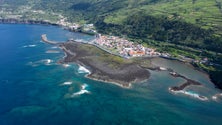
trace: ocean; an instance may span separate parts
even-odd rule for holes
[[[95,37],[79,33],[70,32],[59,27],[51,26],[16,24],[0,24],[0,117],[0,125],[107,125],[176,125],[210,125],[222,125],[222,101],[220,96],[216,99],[211,98],[216,94],[222,93],[222,91],[216,89],[209,79],[207,75],[195,70],[191,67],[176,61],[157,58],[153,60],[154,63],[165,68],[169,67],[183,75],[194,80],[201,82],[204,85],[200,87],[190,87],[186,89],[187,93],[173,93],[169,91],[169,87],[181,84],[185,80],[173,77],[166,71],[151,71],[151,76],[149,80],[142,83],[135,83],[131,89],[126,89],[112,84],[95,81],[84,77],[90,71],[74,63],[61,65],[56,62],[63,58],[64,54],[60,49],[54,46],[43,43],[41,40],[41,34],[47,34],[48,39],[62,42],[71,38],[75,39],[79,39],[87,41],[94,39]],[[205,96],[209,99],[204,101],[195,98],[194,94]]]

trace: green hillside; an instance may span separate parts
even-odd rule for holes
[[[222,15],[222,10],[221,6],[222,0],[136,0],[138,1],[132,0],[34,0],[5,0],[1,1],[2,5],[8,5],[11,7],[18,7],[24,5],[30,6],[34,9],[47,10],[47,11],[60,12],[67,15],[71,18],[84,19],[90,20],[91,18],[101,16],[105,16],[105,22],[110,23],[118,24],[123,22],[127,17],[129,15],[138,11],[142,11],[149,15],[155,16],[156,17],[160,17],[164,16],[171,20],[175,19],[188,22],[199,26],[206,29],[210,28],[214,28],[221,33]],[[77,15],[72,15],[72,13],[75,14]]]
[[[64,13],[67,14],[75,13],[77,15],[70,15],[69,14],[70,18],[75,17],[83,18],[87,19],[98,16],[106,16],[106,23],[120,23],[130,14],[134,13],[138,11],[145,11],[148,15],[157,16],[162,16],[167,17],[172,20],[172,19],[176,19],[185,21],[191,23],[196,24],[204,28],[220,27],[222,17],[221,14],[221,6],[222,0],[135,0],[77,0],[20,0],[19,1],[13,0],[4,0],[2,3],[6,5],[14,6],[28,5],[35,9],[45,10]]]

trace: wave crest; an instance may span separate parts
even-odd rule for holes
[[[70,67],[72,65],[68,64],[62,64],[63,67],[66,68]]]
[[[71,82],[65,82],[61,85],[71,85],[73,83]]]
[[[22,47],[24,48],[30,48],[38,46],[33,44],[31,45],[26,45]]]
[[[34,62],[30,62],[26,65],[32,65],[30,66],[35,67],[43,64],[46,65],[51,65],[53,63],[51,62],[55,62],[53,60],[49,59],[45,59],[38,61]]]
[[[85,89],[89,86],[86,84],[84,84],[81,86],[81,90],[72,94],[71,97],[75,97],[79,95],[85,94],[89,94],[91,92]]]
[[[204,101],[207,101],[209,99],[207,97],[200,95],[197,93],[195,93],[191,91],[187,91],[183,90],[175,91],[170,88],[169,87],[169,91],[170,91],[176,94],[179,93],[184,94],[191,97]]]
[[[90,74],[91,72],[87,69],[84,67],[80,65],[79,66],[78,73],[85,73]]]

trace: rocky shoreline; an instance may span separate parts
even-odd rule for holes
[[[41,25],[39,24],[43,25],[47,25],[60,26],[58,24],[47,21],[39,20],[28,20],[16,19],[10,18],[12,19],[0,19],[0,23],[5,24],[36,24]]]
[[[86,76],[87,77],[94,80],[111,83],[118,85],[125,88],[130,88],[132,84],[132,83],[136,83],[145,81],[146,79],[147,81],[150,76],[150,72],[148,70],[164,71],[168,71],[171,75],[175,77],[179,77],[184,79],[188,82],[186,82],[179,86],[174,86],[169,88],[169,90],[176,92],[178,91],[182,91],[187,87],[192,85],[196,85],[200,86],[202,84],[179,74],[175,72],[171,69],[167,69],[162,67],[157,67],[150,63],[152,58],[145,57],[130,59],[125,59],[115,55],[110,54],[103,50],[97,47],[90,44],[78,42],[71,40],[61,43],[58,44],[57,42],[51,41],[47,39],[46,35],[42,35],[42,41],[46,42],[47,44],[56,45],[60,47],[64,52],[65,53],[65,57],[61,60],[58,62],[61,64],[69,63],[74,62],[89,69],[91,73]]]
[[[89,35],[95,35],[95,33],[91,33],[80,29],[74,29],[64,25],[63,24],[55,23],[45,20],[39,20],[23,19],[8,18],[4,19],[6,18],[0,18],[0,24],[26,24],[41,25],[45,25],[60,26],[62,27],[66,30],[68,30],[72,32],[77,32]]]
[[[193,85],[199,86],[202,85],[202,84],[198,82],[185,77],[186,76],[183,76],[174,72],[170,72],[170,74],[174,77],[178,77],[182,78],[186,80],[186,82],[178,86],[174,86],[170,88],[171,90],[176,91],[184,90],[186,87]]]
[[[198,82],[188,78],[175,72],[170,72],[170,74],[174,77],[178,77],[182,78],[186,80],[186,82],[181,84],[182,85],[170,87],[169,90],[169,91],[174,93],[177,94],[175,93],[180,93],[184,94],[188,96],[190,96],[194,98],[196,98],[203,101],[207,101],[208,99],[208,97],[200,95],[196,93],[190,92],[186,90],[185,89],[190,86],[202,86],[202,84]]]
[[[88,67],[91,72],[91,74],[87,75],[87,77],[96,80],[111,83],[113,83],[121,86],[127,88],[131,87],[131,84],[141,82],[146,80],[149,78],[150,74],[148,70],[141,66],[141,64],[136,61],[127,61],[120,57],[115,56],[108,53],[99,49],[99,48],[95,47],[92,45],[81,43],[70,41],[64,43],[59,45],[63,50],[66,54],[65,58],[59,62],[62,63],[67,63],[74,62],[81,65],[86,66]]]
[[[79,65],[86,67],[90,70],[90,74],[89,74],[85,76],[89,78],[98,81],[115,84],[122,87],[126,88],[130,88],[132,84],[133,83],[137,83],[145,81],[150,77],[150,73],[148,69],[154,70],[158,69],[158,67],[153,66],[148,58],[126,59],[120,57],[115,55],[113,55],[97,47],[90,44],[85,43],[77,42],[73,40],[68,40],[67,42],[59,43],[52,41],[48,40],[45,34],[41,36],[42,41],[48,44],[59,46],[64,52],[65,54],[64,58],[57,63],[62,64],[70,63],[74,62]]]

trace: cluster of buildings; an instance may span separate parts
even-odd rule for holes
[[[80,26],[80,25],[75,23],[71,23],[65,20],[67,20],[67,19],[61,16],[60,18],[61,18],[57,23],[58,25],[66,27],[71,30],[75,30],[79,28]]]
[[[95,34],[97,33],[95,29],[94,24],[85,24],[81,25],[76,23],[72,23],[65,21],[68,19],[64,18],[61,18],[56,24],[60,25],[61,26],[66,27],[68,29],[72,31],[78,31],[90,34]]]
[[[125,39],[113,36],[103,36],[100,34],[99,33],[96,37],[96,40],[94,40],[94,44],[95,44],[104,48],[108,50],[113,53],[118,54],[121,56],[126,57],[132,57],[149,56],[158,56],[161,54],[157,52],[155,52],[155,49],[144,47],[143,45],[132,42]]]
[[[83,31],[93,34],[96,34],[97,32],[95,29],[94,24],[85,24],[81,27]]]

